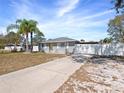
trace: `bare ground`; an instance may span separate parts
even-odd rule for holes
[[[66,55],[56,54],[52,54],[38,53],[31,53],[27,54],[21,53],[12,53],[8,54],[0,54],[0,75],[15,71],[28,67],[29,67],[41,64],[42,63],[43,63],[59,58],[63,57]]]
[[[71,76],[70,77],[59,89],[54,92],[57,93],[124,93],[124,62],[122,62],[114,60],[107,58],[94,58],[89,60],[78,70]]]

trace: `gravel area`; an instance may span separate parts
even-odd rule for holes
[[[93,58],[89,58],[85,57],[85,61],[83,60],[84,58],[81,54],[80,56],[73,56],[74,60],[76,59],[78,63],[79,62],[85,62],[83,66],[78,70],[71,76],[70,77],[59,89],[54,92],[57,93],[124,93],[124,63],[123,61],[119,61],[108,58],[101,58],[103,57],[96,58],[98,57]]]

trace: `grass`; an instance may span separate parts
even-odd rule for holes
[[[57,54],[53,54],[37,53],[31,53],[27,54],[21,53],[10,53],[8,54],[0,54],[0,75],[15,71],[28,67],[29,67],[41,64],[55,59],[60,58],[65,56],[66,55]]]

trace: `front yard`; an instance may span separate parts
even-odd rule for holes
[[[31,53],[27,54],[21,53],[10,53],[8,54],[0,54],[0,75],[15,71],[28,67],[29,67],[41,64],[55,59],[60,58],[65,56],[66,55],[57,54],[53,54],[37,53]]]

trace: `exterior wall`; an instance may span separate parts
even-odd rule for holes
[[[40,51],[39,50],[39,47],[37,46],[33,46],[33,50],[31,51],[36,52]]]
[[[40,51],[44,51],[46,53],[55,53],[59,54],[72,53],[75,47],[75,42],[57,42],[57,43],[48,43],[46,44],[42,43],[44,44],[39,44],[39,47]],[[50,46],[49,44],[50,44],[52,45]],[[51,47],[52,47],[52,48],[51,49]]]
[[[47,46],[44,47],[44,52],[47,53],[51,53],[64,54],[66,53],[66,47],[55,46],[52,48],[54,49],[49,51],[49,47]],[[74,46],[68,46],[67,51],[70,53],[72,53],[74,48]]]
[[[124,44],[120,43],[116,44],[77,44],[75,49],[75,53],[92,54],[101,55],[113,55],[124,56]]]

